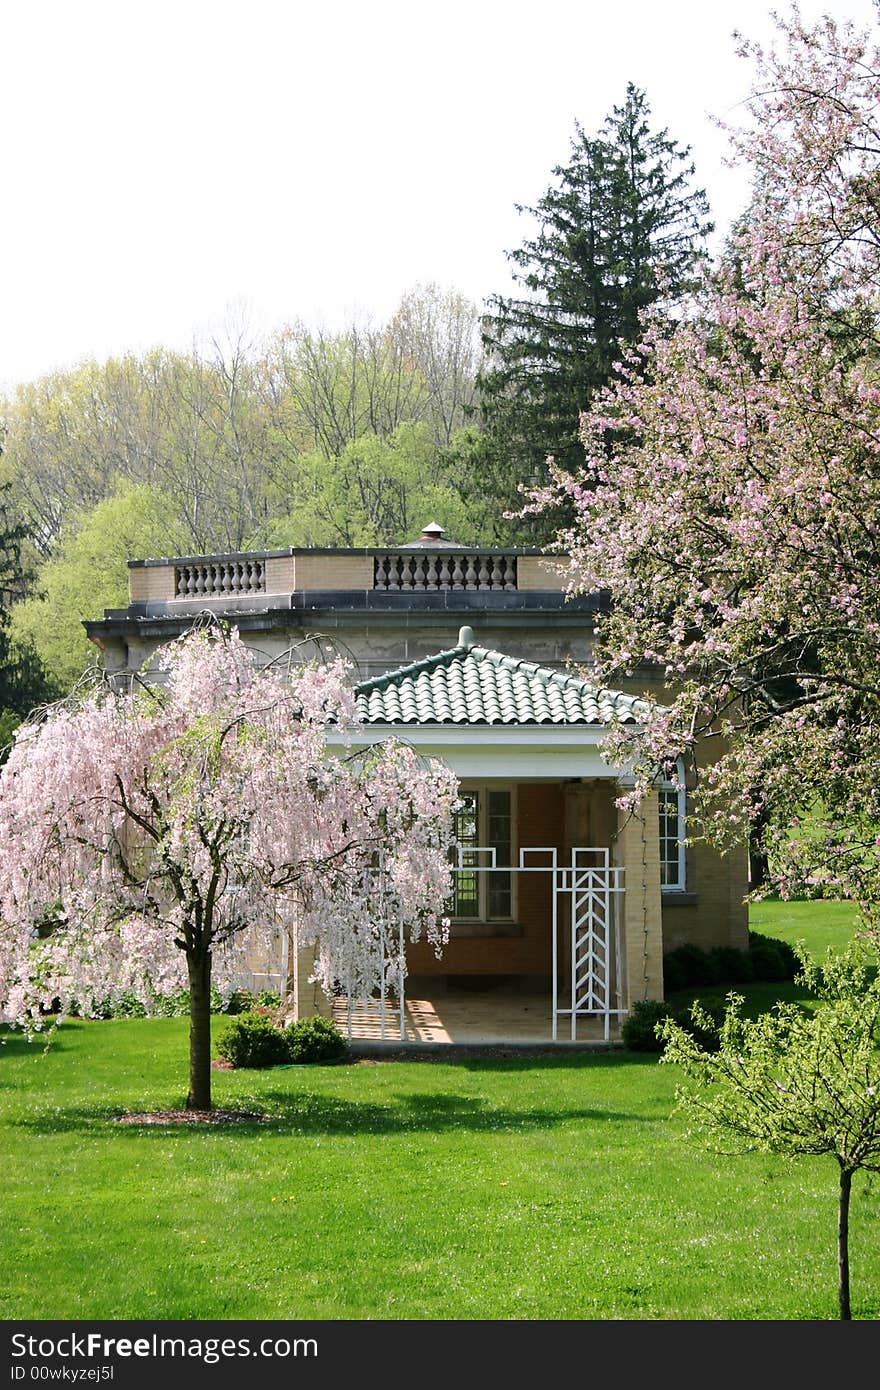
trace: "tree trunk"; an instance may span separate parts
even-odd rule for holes
[[[769,865],[767,855],[763,848],[761,839],[759,834],[752,834],[749,838],[749,887],[753,890],[763,886],[767,883],[769,876]]]
[[[211,1109],[211,1020],[210,1009],[211,969],[212,961],[210,951],[187,952],[187,961],[190,995],[190,1085],[186,1109],[206,1111]]]
[[[288,1008],[288,1012],[284,1015],[286,1021],[299,1021],[299,960],[298,933],[297,924],[288,927],[288,942],[287,971],[285,983],[285,997],[282,1003]]]
[[[839,1293],[839,1317],[843,1320],[851,1320],[848,1244],[848,1222],[852,1177],[852,1170],[841,1168],[840,1176],[838,1218],[838,1271]]]

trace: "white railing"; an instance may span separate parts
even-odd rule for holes
[[[386,591],[499,590],[517,590],[517,556],[481,551],[444,552],[404,551],[378,553],[374,559],[374,590]]]
[[[175,597],[184,599],[265,593],[266,589],[264,564],[260,559],[243,559],[187,564],[175,566]]]

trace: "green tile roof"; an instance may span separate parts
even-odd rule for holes
[[[471,628],[461,628],[457,647],[358,684],[355,688],[358,715],[365,724],[458,725],[512,724],[605,725],[615,719],[636,724],[640,713],[647,708],[641,700],[622,692],[598,688],[579,677],[555,671],[475,645]]]

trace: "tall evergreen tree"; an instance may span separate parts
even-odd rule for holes
[[[10,499],[10,486],[0,483],[0,763],[4,760],[13,730],[34,707],[57,694],[32,646],[12,639],[9,629],[9,604],[24,595],[26,583],[21,549],[27,530],[14,513]]]
[[[472,460],[475,491],[492,494],[509,507],[521,505],[516,484],[541,482],[548,453],[564,466],[577,466],[584,453],[578,438],[579,415],[598,388],[611,378],[623,344],[639,339],[639,313],[662,298],[673,308],[690,286],[695,264],[712,229],[705,193],[690,184],[695,170],[688,153],[669,138],[667,130],[651,133],[649,106],[644,92],[629,83],[623,105],[615,107],[597,135],[591,138],[576,124],[569,164],[553,169],[555,181],[534,208],[516,205],[539,222],[538,234],[508,254],[520,294],[490,297],[482,325],[486,364],[478,379],[485,443]]]

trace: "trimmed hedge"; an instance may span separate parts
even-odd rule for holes
[[[302,1064],[337,1061],[347,1052],[347,1044],[342,1034],[332,1021],[319,1015],[291,1023],[284,1031],[292,1062]]]
[[[800,966],[794,951],[787,942],[749,931],[749,949],[744,950],[728,947],[720,947],[707,951],[695,945],[687,944],[665,953],[663,959],[664,992],[668,994],[681,990],[718,985],[789,981],[795,979]]]
[[[290,1047],[284,1034],[267,1015],[257,1013],[246,1013],[235,1018],[218,1038],[217,1049],[220,1056],[237,1068],[261,1068],[290,1062]]]
[[[230,1023],[217,1040],[217,1052],[235,1068],[260,1068],[281,1065],[320,1063],[340,1060],[348,1050],[346,1042],[334,1022],[318,1015],[297,1021],[284,1028],[279,1027],[268,1014],[255,1011],[243,1014]]]
[[[705,1051],[717,1051],[719,1046],[717,1032],[700,1028],[691,1017],[691,1004],[674,1006],[663,1001],[651,1000],[639,1000],[634,1004],[622,1027],[621,1036],[625,1047],[632,1051],[661,1053],[665,1045],[657,1035],[657,1025],[669,1018],[686,1030]],[[719,1001],[699,1000],[717,1030],[725,1018],[725,1006]]]

